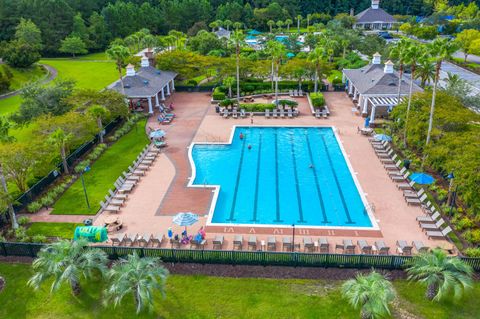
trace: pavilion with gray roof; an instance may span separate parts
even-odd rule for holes
[[[353,26],[354,28],[369,29],[375,30],[390,29],[397,23],[396,19],[385,11],[379,7],[380,0],[372,0],[371,5],[369,8],[361,12],[355,16],[356,20],[355,24]]]
[[[126,68],[126,74],[123,78],[123,89],[120,79],[110,85],[108,89],[114,90],[125,95],[130,100],[139,100],[146,99],[148,102],[148,110],[151,115],[153,112],[153,99],[155,99],[155,106],[160,108],[160,101],[164,101],[168,95],[169,97],[175,89],[174,80],[177,74],[175,72],[159,70],[150,65],[149,57],[143,56],[141,60],[141,67],[136,72],[133,65],[129,64]]]
[[[388,111],[399,103],[398,97],[399,87],[399,74],[393,68],[394,64],[390,60],[383,64],[381,62],[381,55],[375,52],[371,63],[359,69],[343,69],[343,77],[348,94],[352,97],[353,101],[364,117],[370,117],[370,123],[374,124],[376,116],[388,115]],[[402,79],[400,87],[400,100],[409,95],[410,83]],[[413,82],[412,90],[413,94],[424,90]]]

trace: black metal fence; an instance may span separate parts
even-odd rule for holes
[[[60,177],[63,172],[63,166],[60,162],[55,168],[42,178],[35,184],[31,187],[24,193],[17,198],[14,207],[15,211],[17,212],[23,209],[30,203],[48,187],[56,181]],[[95,146],[99,139],[97,134],[93,139],[85,143],[79,147],[74,151],[67,157],[67,162],[70,167],[79,159],[88,152]],[[114,129],[122,122],[122,118],[116,118],[116,119],[107,124],[104,128],[106,134],[110,133]]]
[[[180,92],[212,92],[212,90],[216,87],[214,86],[180,86],[176,85],[175,87],[175,91]]]
[[[368,268],[379,268],[393,270],[401,270],[414,257],[393,255],[356,255],[289,252],[247,251],[211,250],[172,249],[164,248],[152,248],[109,246],[93,246],[97,249],[101,249],[113,260],[124,257],[135,252],[144,257],[160,257],[164,262],[183,263],[249,265],[307,267],[338,267],[363,269]],[[45,244],[0,242],[0,255],[7,256],[25,256],[34,258]],[[468,264],[476,271],[480,271],[480,258],[471,258],[459,257]]]

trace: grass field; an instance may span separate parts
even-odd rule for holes
[[[84,197],[81,181],[77,180],[61,197],[55,204],[52,214],[70,214],[75,215],[84,214],[95,215],[100,207],[99,202],[103,200],[109,189],[113,188],[113,183],[128,167],[149,141],[145,133],[145,128],[146,120],[142,120],[136,123],[136,127],[131,131],[120,139],[112,146],[105,151],[101,156],[91,167],[91,171],[85,174],[84,177],[91,208],[88,210]]]
[[[58,237],[68,239],[72,239],[74,234],[75,228],[78,226],[83,226],[83,224],[69,223],[40,222],[35,222],[30,225],[27,230],[27,234],[30,236],[38,235],[42,235],[46,237]]]
[[[42,59],[39,63],[47,64],[55,68],[58,72],[58,78],[68,79],[72,79],[76,81],[76,88],[86,88],[100,90],[118,79],[118,73],[113,62],[93,62],[86,59],[88,55],[81,59]]]
[[[21,101],[21,97],[17,95],[17,96],[8,97],[8,98],[0,100],[0,114],[1,116],[5,116],[14,112],[20,107]]]
[[[120,308],[114,309],[110,306],[106,308],[101,305],[101,291],[105,288],[101,280],[94,280],[89,283],[82,283],[83,291],[78,297],[73,297],[68,287],[64,286],[57,293],[49,294],[50,284],[46,284],[37,292],[26,286],[27,279],[33,274],[29,264],[0,264],[0,275],[6,279],[6,288],[0,295],[0,318],[9,318],[39,319],[48,318],[106,318],[110,319],[121,318],[338,318],[346,319],[359,317],[359,311],[352,308],[341,296],[339,288],[342,281],[308,280],[285,280],[242,278],[224,278],[218,277],[173,275],[168,278],[165,299],[155,294],[155,309],[153,313],[142,313],[136,316],[132,296],[127,296]],[[474,289],[457,302],[449,301],[440,303],[428,302],[424,297],[424,290],[422,286],[397,280],[394,284],[398,294],[398,305],[394,310],[394,318],[470,319],[478,317],[478,298],[480,298],[480,283],[476,284]],[[399,310],[417,316],[398,316]]]
[[[33,65],[32,67],[23,69],[11,68],[10,69],[13,75],[11,82],[11,91],[17,90],[23,87],[26,83],[30,83],[35,81],[43,77],[46,73],[45,69],[39,65]]]

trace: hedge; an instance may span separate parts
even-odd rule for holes
[[[213,100],[217,100],[216,101],[220,100],[224,100],[226,97],[226,93],[224,92],[222,92],[221,87],[216,87],[213,92],[212,96]]]
[[[240,104],[240,108],[242,108],[246,110],[244,111],[251,112],[263,112],[268,109],[272,111],[275,107],[276,106],[272,103],[251,103],[249,104]]]
[[[311,101],[314,108],[320,108],[324,107],[325,103],[325,100],[323,94],[319,92],[315,93],[311,93],[310,96]]]

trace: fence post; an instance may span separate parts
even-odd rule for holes
[[[140,256],[142,259],[145,255],[144,252],[144,248],[142,248],[144,247],[140,248]]]

